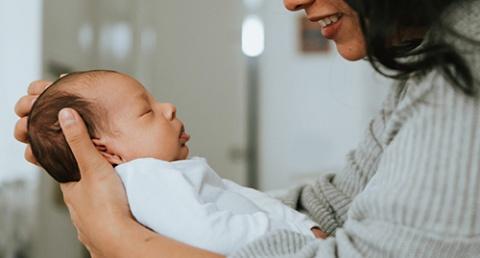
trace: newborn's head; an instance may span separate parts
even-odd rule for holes
[[[170,161],[186,159],[189,151],[186,143],[190,138],[184,131],[183,123],[176,118],[176,109],[172,104],[157,102],[138,81],[124,74],[111,71],[90,71],[73,73],[63,77],[55,82],[40,95],[33,106],[29,116],[28,125],[29,138],[34,156],[43,168],[58,182],[80,181],[80,176],[78,166],[61,130],[58,120],[58,112],[62,109],[67,107],[75,109],[84,120],[89,134],[97,149],[113,166],[138,158],[149,157]]]

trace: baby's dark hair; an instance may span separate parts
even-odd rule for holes
[[[99,83],[99,76],[117,72],[104,70],[95,70],[93,71],[77,72],[69,74],[57,80],[42,93],[35,102],[29,115],[28,122],[28,134],[33,154],[40,165],[57,181],[62,183],[76,181],[80,181],[79,167],[69,146],[62,132],[58,119],[58,114],[61,109],[66,108],[71,108],[77,111],[84,121],[90,137],[94,138],[103,127],[104,112],[100,106],[74,93],[76,89],[93,85]]]

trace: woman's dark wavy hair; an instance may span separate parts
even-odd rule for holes
[[[451,6],[461,4],[470,0],[345,0],[358,13],[361,26],[365,38],[367,49],[367,59],[378,72],[388,77],[403,81],[413,76],[420,77],[435,69],[441,71],[448,80],[452,82],[454,88],[459,89],[467,95],[472,96],[476,95],[477,91],[471,70],[464,59],[453,46],[441,39],[430,40],[413,39],[395,44],[388,43],[404,28],[423,28],[427,30],[434,27],[474,44],[480,44],[459,34],[446,24],[442,22],[442,17]]]

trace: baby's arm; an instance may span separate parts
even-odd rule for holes
[[[140,171],[129,171],[135,173],[120,173],[125,186],[130,207],[133,215],[140,223],[161,234],[185,243],[219,253],[228,254],[247,243],[265,234],[269,228],[269,218],[266,213],[261,211],[251,214],[244,214],[240,215],[220,210],[213,203],[202,203],[197,193],[180,172],[172,169],[168,170],[155,171],[155,169],[150,171],[144,169]]]
[[[315,236],[321,238],[317,231],[311,230],[319,226],[307,217],[307,216],[285,205],[280,201],[272,197],[265,193],[256,190],[251,188],[241,186],[231,181],[224,179],[223,181],[229,190],[233,191],[244,196],[250,200],[263,210],[268,213],[269,217],[278,221],[284,221],[297,226],[304,227],[299,229],[302,233]]]

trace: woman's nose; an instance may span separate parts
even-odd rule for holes
[[[162,110],[162,112],[164,116],[165,116],[167,120],[172,120],[176,118],[176,108],[173,104],[169,103],[163,103],[161,104]]]
[[[306,5],[309,5],[316,1],[314,0],[284,0],[284,4],[287,9],[291,11],[296,11],[302,9],[304,9]]]

